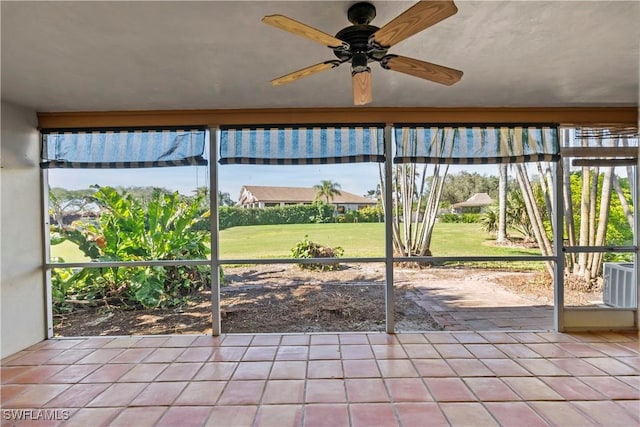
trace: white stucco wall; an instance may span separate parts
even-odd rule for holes
[[[1,105],[0,166],[0,312],[1,357],[7,356],[42,340],[46,337],[44,284],[42,269],[42,227],[41,182],[39,170],[39,134],[37,130],[37,118],[35,112],[3,101]]]

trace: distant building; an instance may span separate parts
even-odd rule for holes
[[[456,213],[475,213],[482,212],[485,207],[493,205],[495,201],[486,193],[476,193],[464,202],[457,203],[452,205],[452,211]]]
[[[245,208],[259,208],[303,204],[311,204],[316,200],[317,190],[313,188],[299,187],[284,187],[246,185],[242,187],[238,201],[238,205]],[[358,210],[368,206],[376,206],[378,201],[368,198],[340,190],[341,195],[337,195],[329,202],[336,206],[337,213],[343,213],[349,210]]]

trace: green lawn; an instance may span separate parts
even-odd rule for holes
[[[220,259],[273,258],[289,258],[291,248],[308,234],[310,240],[326,246],[341,246],[344,250],[344,257],[384,257],[384,223],[332,223],[328,224],[301,224],[233,227],[220,232]],[[500,247],[489,245],[492,240],[491,236],[482,230],[478,224],[437,223],[434,230],[431,249],[434,256],[492,256],[533,255],[540,254],[539,250]],[[52,246],[51,251],[53,257],[62,257],[66,262],[81,261],[88,261],[72,243],[64,242],[59,245]]]
[[[61,258],[65,262],[87,262],[91,259],[84,257],[83,253],[79,250],[77,245],[69,241],[64,241],[61,243],[56,245],[52,245],[50,250],[52,259]]]
[[[379,223],[330,223],[326,224],[300,224],[235,227],[220,231],[220,258],[257,258],[290,257],[291,249],[307,235],[312,241],[331,247],[341,246],[344,250],[344,257],[371,257],[384,256],[384,225]]]
[[[344,257],[373,257],[384,256],[384,223],[348,223],[334,224],[325,224],[280,225],[235,227],[220,232],[220,251],[221,259],[286,257],[290,256],[290,249],[307,234],[312,241],[328,246],[340,246],[344,248]],[[434,229],[431,249],[434,256],[499,256],[540,254],[539,250],[500,247],[488,245],[494,239],[476,224],[437,223]]]

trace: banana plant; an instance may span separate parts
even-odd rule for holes
[[[205,194],[199,194],[191,200],[185,200],[177,193],[168,194],[157,190],[146,204],[123,191],[119,191],[111,187],[94,187],[98,190],[92,196],[92,200],[102,209],[98,221],[94,223],[79,221],[59,232],[59,236],[75,243],[82,252],[93,261],[138,261],[192,259],[205,259],[209,252],[210,233],[192,228],[209,213],[199,213],[202,200]],[[201,268],[189,266],[172,267],[142,267],[86,268],[65,280],[65,289],[77,291],[77,297],[118,299],[127,304],[131,303],[149,307],[170,303],[185,294],[205,284],[205,273]],[[69,281],[75,283],[71,287]]]

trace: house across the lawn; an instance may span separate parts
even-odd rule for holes
[[[452,205],[452,210],[456,213],[475,213],[482,212],[484,208],[492,205],[495,201],[486,193],[476,193],[464,202],[457,203]]]
[[[259,208],[303,204],[312,204],[317,198],[317,190],[313,188],[303,187],[285,187],[244,185],[241,190],[238,203],[239,206],[247,208]],[[358,210],[368,206],[376,206],[378,201],[341,190],[339,195],[334,196],[330,203],[336,206],[336,210],[341,213],[351,210]]]

